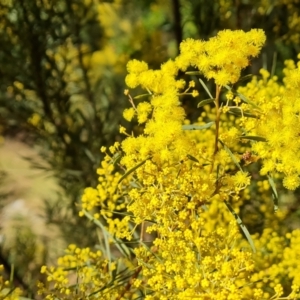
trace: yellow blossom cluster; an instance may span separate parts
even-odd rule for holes
[[[260,237],[255,237],[255,242],[258,252],[253,258],[255,262],[255,269],[256,269],[249,282],[250,283],[249,288],[245,288],[245,295],[252,296],[255,289],[255,294],[259,295],[260,299],[299,299],[300,293],[300,278],[298,270],[298,257],[299,250],[300,232],[299,230],[295,230],[291,233],[286,234],[286,236],[281,236],[270,228],[266,228]],[[285,284],[289,281],[289,287]],[[289,294],[286,296],[283,294]]]
[[[46,295],[44,299],[54,300],[59,299],[105,299],[109,300],[114,299],[114,297],[125,288],[121,286],[118,288],[110,289],[109,283],[113,281],[114,275],[117,265],[117,261],[111,262],[107,259],[103,258],[101,251],[93,252],[88,248],[81,249],[72,243],[66,250],[66,254],[58,259],[57,267],[52,267],[42,266],[41,273],[46,275],[46,284],[39,282],[38,285],[40,295]]]
[[[139,260],[139,265],[143,267],[142,276],[147,279],[147,285],[145,289],[154,292],[152,296],[150,292],[144,299],[151,300],[158,299],[157,294],[162,299],[236,299],[242,299],[243,291],[243,285],[247,283],[247,278],[254,266],[250,252],[232,248],[238,236],[237,226],[233,225],[229,235],[225,229],[221,228],[207,234],[198,235],[193,229],[200,229],[205,225],[200,221],[195,220],[189,229],[170,232],[165,236],[155,239],[152,253],[145,248],[139,248],[135,250],[136,255]]]
[[[99,219],[100,215],[109,217],[113,216],[111,212],[115,210],[123,207],[123,205],[118,206],[116,203],[118,198],[118,193],[116,193],[118,181],[121,176],[120,174],[112,174],[114,170],[114,166],[108,155],[107,160],[102,161],[101,166],[97,171],[99,178],[99,183],[96,189],[89,187],[85,189],[84,194],[82,198],[82,209],[89,211],[98,206],[102,208],[99,215],[94,215],[95,219]],[[80,215],[83,216],[83,214]]]
[[[106,299],[135,299],[139,298],[148,300],[161,299],[253,299],[262,300],[297,299],[299,283],[296,264],[300,234],[296,231],[285,237],[278,224],[285,217],[282,211],[271,217],[271,190],[277,190],[265,176],[276,172],[284,174],[283,185],[292,190],[299,186],[299,164],[295,161],[299,150],[299,83],[298,68],[289,61],[286,70],[285,84],[281,85],[265,71],[261,71],[262,79],[255,77],[247,86],[236,91],[229,85],[238,82],[241,70],[247,66],[251,57],[257,56],[265,40],[263,31],[256,29],[249,32],[224,30],[208,41],[185,40],[181,45],[181,53],[174,61],[170,60],[161,66],[160,70],[150,70],[146,62],[133,60],[128,63],[126,82],[129,88],[141,87],[148,93],[134,98],[126,91],[131,107],[124,111],[124,118],[130,122],[135,117],[140,125],[140,135],[128,134],[122,126],[120,132],[126,136],[122,142],[102,151],[107,154],[98,171],[100,184],[95,188],[88,187],[83,194],[81,216],[86,215],[108,233],[112,248],[118,247],[129,270],[133,270],[122,284],[114,279],[124,271],[115,270],[113,279],[110,271],[114,263],[102,258],[100,253],[71,246],[67,251],[67,255],[59,260],[57,268],[42,268],[49,282],[53,282],[54,290],[40,285],[41,293],[48,295],[46,299],[71,299],[70,293],[76,299]],[[216,82],[215,96],[201,104],[201,113],[197,123],[192,125],[186,117],[179,97],[189,94],[198,95],[195,82],[176,78],[180,69],[184,71],[193,66],[206,77]],[[259,220],[247,215],[247,203],[261,215],[272,220],[264,222],[264,230],[251,237],[237,213],[245,214],[245,221],[252,224]],[[73,289],[69,276],[70,269],[76,274],[77,282]],[[248,244],[243,240],[235,221],[248,240]],[[127,245],[130,240],[132,248]]]
[[[238,88],[240,92],[247,97],[256,108],[257,118],[248,118],[243,125],[248,135],[262,137],[267,141],[257,141],[252,144],[252,150],[261,158],[263,165],[260,172],[263,175],[271,174],[275,172],[284,174],[283,185],[288,189],[295,190],[300,184],[300,163],[298,156],[300,149],[300,121],[299,117],[300,111],[300,101],[299,103],[300,94],[299,90],[300,84],[300,68],[291,61],[287,61],[284,71],[284,85],[278,84],[276,75],[270,79],[270,74],[265,70],[261,70],[262,80],[255,77],[252,80],[247,86]]]
[[[223,86],[227,84],[232,84],[238,81],[242,69],[249,65],[249,59],[258,55],[265,41],[265,36],[263,30],[253,29],[246,33],[241,30],[234,31],[226,30],[221,31],[214,37],[207,41],[188,39],[180,44],[180,54],[176,59],[176,64],[180,69],[185,70],[190,66],[193,66],[200,70],[209,80],[213,78],[216,84]]]
[[[227,173],[227,166],[232,164],[232,159],[227,151],[223,149],[214,153],[214,142],[208,143],[214,140],[216,130],[213,125],[209,132],[210,138],[203,143],[191,138],[188,130],[182,130],[185,116],[179,100],[179,96],[185,86],[184,80],[175,80],[178,70],[178,62],[169,61],[158,70],[149,70],[146,63],[134,60],[128,63],[129,74],[126,78],[126,82],[129,87],[134,88],[140,85],[149,92],[150,102],[140,102],[137,107],[131,97],[132,108],[124,112],[124,117],[129,121],[136,115],[138,120],[143,119],[145,125],[143,134],[136,137],[130,135],[121,143],[122,155],[119,165],[127,170],[128,182],[120,184],[119,189],[127,191],[122,198],[126,206],[127,212],[134,217],[134,224],[142,224],[145,220],[153,223],[146,228],[148,233],[154,232],[160,236],[154,242],[158,250],[155,257],[171,251],[172,247],[181,243],[173,238],[187,235],[191,240],[200,235],[199,231],[203,224],[194,220],[200,217],[203,210],[203,205],[215,198],[220,201],[228,200],[232,197],[239,198],[239,193],[250,184],[249,173],[234,169],[233,173]],[[178,263],[175,269],[179,269],[188,254],[195,259],[195,245],[190,241],[182,241],[182,248],[177,254]],[[154,278],[149,278],[148,286],[152,282],[157,288],[157,293],[161,298],[165,293],[169,298],[171,294],[166,293],[159,287]],[[227,139],[231,145],[238,135],[236,131],[230,130]],[[214,49],[215,39],[211,39],[207,44],[208,49]],[[139,250],[143,252],[143,248],[136,248],[136,256],[143,263],[143,257],[139,257]],[[249,34],[240,32],[242,38],[249,39]],[[147,258],[147,266],[151,265],[153,258]],[[152,266],[153,272],[157,273],[156,266]],[[109,223],[115,224],[119,223],[112,219]],[[189,283],[185,283],[191,290],[191,279]],[[257,33],[261,35],[261,31],[254,31],[250,34]],[[85,204],[87,191],[83,197]],[[194,84],[189,84],[189,88],[193,88]],[[233,32],[233,40],[237,38]],[[244,263],[249,263],[246,257]],[[234,72],[240,72],[241,68]],[[197,295],[203,292],[197,291]],[[225,63],[224,69],[228,68]],[[183,297],[188,294],[182,293]],[[116,233],[115,228],[112,233]]]

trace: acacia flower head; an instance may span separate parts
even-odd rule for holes
[[[241,70],[248,66],[250,58],[258,55],[266,39],[264,32],[260,29],[253,29],[247,32],[240,30],[233,31],[229,30],[220,31],[216,36],[206,41],[196,41],[192,39],[188,39],[182,42],[180,46],[180,54],[176,61],[176,63],[181,70],[186,70],[188,66],[196,67],[200,71],[209,79],[214,79],[215,83],[222,86],[235,83],[240,77]]]

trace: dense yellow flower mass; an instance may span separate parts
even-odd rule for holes
[[[237,214],[242,206],[250,202],[258,205],[263,216],[270,217],[270,210],[266,204],[270,198],[273,176],[277,174],[283,174],[283,185],[290,190],[300,186],[299,176],[300,166],[296,159],[299,152],[300,129],[299,122],[299,69],[289,61],[285,70],[285,83],[281,85],[264,70],[261,71],[262,79],[255,78],[246,86],[236,91],[230,86],[238,81],[242,69],[249,65],[249,58],[257,56],[265,40],[264,31],[257,29],[247,32],[226,30],[207,41],[186,40],[180,45],[181,52],[178,57],[163,64],[159,70],[151,70],[145,62],[133,60],[128,63],[126,82],[129,88],[141,87],[148,93],[140,97],[133,97],[126,91],[131,107],[124,110],[124,118],[129,121],[136,120],[141,125],[141,135],[128,134],[123,126],[119,131],[126,136],[124,140],[107,149],[100,149],[107,154],[98,171],[100,184],[95,188],[88,187],[82,196],[81,215],[85,215],[102,229],[105,241],[109,241],[113,247],[118,249],[118,254],[113,260],[103,259],[104,254],[70,246],[66,255],[59,260],[57,268],[45,267],[41,270],[48,275],[47,280],[55,284],[51,292],[40,283],[40,292],[47,295],[47,299],[72,299],[105,299],[225,299],[297,299],[300,285],[296,262],[300,235],[296,230],[286,236],[277,236],[272,227],[279,230],[279,223],[285,212],[280,212],[265,223],[265,230],[251,238],[249,233]],[[215,96],[200,105],[201,113],[197,124],[189,124],[179,98],[187,94],[195,96],[199,94],[195,82],[176,78],[178,73],[192,68],[215,82]],[[110,273],[119,256],[123,254],[123,269]],[[78,283],[73,287],[68,279],[70,269],[75,272]],[[119,283],[124,267],[129,273],[124,282]],[[250,244],[244,242],[235,220]],[[129,241],[133,241],[133,249],[125,245]],[[256,253],[251,253],[250,246],[256,249]],[[246,217],[247,222],[254,221]]]
[[[256,105],[259,118],[255,118],[248,120],[244,123],[245,129],[249,135],[260,136],[265,138],[267,142],[257,142],[252,145],[252,150],[259,155],[263,162],[263,166],[260,171],[263,176],[273,172],[284,173],[283,185],[288,189],[295,190],[300,184],[300,163],[299,159],[300,143],[300,121],[299,117],[300,111],[300,94],[299,90],[300,84],[300,68],[290,61],[286,61],[286,67],[283,71],[285,75],[284,81],[284,85],[279,84],[276,77],[270,78],[270,74],[265,70],[261,70],[262,79],[258,80],[256,76],[247,86],[239,88],[240,92],[247,96],[250,101]]]
[[[234,31],[227,30],[221,31],[216,36],[207,41],[188,39],[182,42],[180,48],[181,52],[176,61],[176,63],[180,69],[185,70],[190,66],[196,67],[209,79],[213,78],[217,85],[221,85],[232,84],[238,81],[242,69],[249,65],[249,59],[258,55],[262,46],[265,41],[265,36],[262,30],[252,29],[251,31],[246,33],[240,30]]]

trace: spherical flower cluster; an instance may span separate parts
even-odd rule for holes
[[[194,66],[198,69],[209,79],[213,78],[216,84],[223,86],[228,84],[232,84],[238,81],[242,69],[249,65],[249,59],[258,55],[266,39],[264,32],[259,29],[253,29],[246,33],[240,30],[235,31],[225,30],[219,32],[216,37],[211,38],[209,41],[204,41],[188,39],[180,44],[180,54],[176,60],[176,64],[180,69],[185,70],[190,66]]]

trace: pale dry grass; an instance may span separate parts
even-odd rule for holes
[[[51,254],[46,260],[52,264],[57,255],[61,254],[66,245],[60,235],[59,226],[47,225],[45,221],[44,205],[44,201],[54,201],[58,191],[62,193],[54,177],[48,171],[44,170],[33,169],[28,161],[23,157],[29,157],[37,159],[44,163],[39,157],[37,151],[18,141],[6,139],[0,147],[0,171],[3,175],[0,182],[0,194],[8,195],[0,201],[0,248],[5,249],[14,248],[17,235],[26,233],[36,237],[36,263],[42,262],[42,257],[46,247]]]

